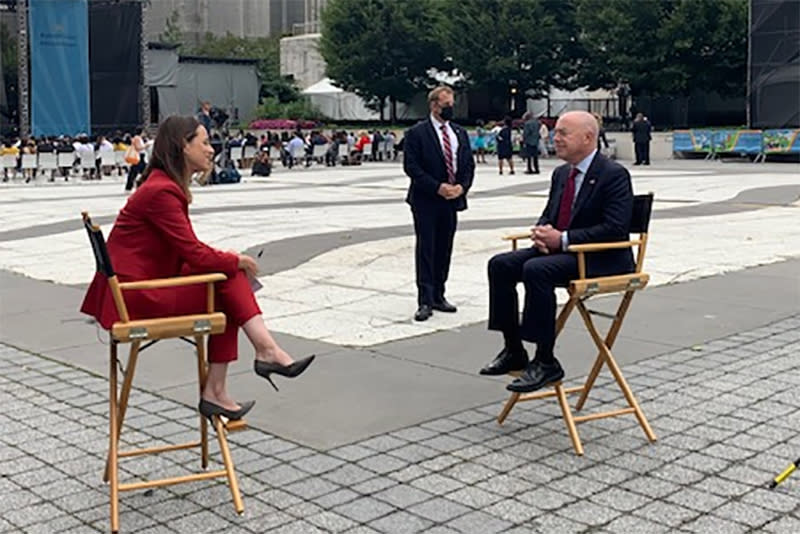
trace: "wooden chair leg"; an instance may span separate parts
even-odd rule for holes
[[[598,349],[602,353],[605,363],[607,364],[624,395],[628,403],[633,410],[640,424],[648,439],[652,442],[656,441],[656,437],[637,401],[626,381],[610,350],[604,343],[596,329],[587,310],[581,305],[579,310],[594,342]]]
[[[565,391],[561,382],[555,383],[555,389],[559,404],[575,451],[578,456],[582,456],[584,452],[581,441],[578,434],[576,425],[570,408],[567,399]]]
[[[520,396],[520,393],[513,392],[510,396],[497,418],[498,425],[502,425],[510,412],[513,408],[517,402]]]
[[[244,508],[233,463],[227,440],[225,428],[219,416],[214,416],[214,424],[228,480],[229,484],[229,488],[232,496],[236,512],[241,515],[244,511]]]
[[[624,320],[624,318],[629,308],[633,295],[633,291],[628,291],[625,294],[619,306],[614,319],[605,339],[605,344],[610,351],[615,342]],[[598,351],[593,367],[586,380],[583,391],[576,405],[576,410],[580,412],[588,398],[589,393],[593,386],[602,368],[603,360],[602,354]],[[582,302],[580,306],[584,306]]]
[[[132,382],[138,357],[140,345],[141,342],[135,340],[131,345],[127,366],[124,375],[122,389],[119,395],[117,422],[117,440],[121,433],[132,386]],[[110,452],[109,452],[103,477],[103,481],[108,482],[110,458]]]
[[[118,351],[117,342],[110,340],[109,393],[109,444],[108,467],[108,477],[110,484],[110,499],[111,531],[115,534],[119,532],[119,510],[118,459],[118,438],[119,430],[117,414],[118,407],[117,392],[117,355]]]
[[[198,368],[198,373],[199,393],[201,396],[205,386],[207,377],[205,336],[195,336],[196,349]],[[208,431],[208,422],[204,416],[199,414],[201,441],[201,465],[203,469],[207,469],[209,462]]]

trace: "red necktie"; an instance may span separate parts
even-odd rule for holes
[[[569,175],[561,198],[556,227],[557,229],[562,231],[568,228],[570,220],[573,201],[575,193],[575,178],[580,171],[575,167],[572,167]]]
[[[453,157],[451,143],[446,124],[442,124],[441,128],[446,169],[447,173],[447,179],[449,184],[453,184],[456,182],[453,164]]]

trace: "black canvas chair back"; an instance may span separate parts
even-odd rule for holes
[[[108,252],[105,240],[101,229],[93,224],[87,212],[82,213],[84,225],[86,229],[94,255],[96,263],[96,271],[103,274],[106,278],[110,278],[115,275]]]
[[[634,198],[633,210],[630,229],[630,233],[647,233],[649,228],[649,224],[651,216],[653,200],[654,196],[652,192],[644,195],[636,195]]]

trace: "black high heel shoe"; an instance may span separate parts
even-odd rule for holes
[[[240,420],[251,410],[255,403],[255,401],[248,401],[240,403],[240,409],[236,410],[230,410],[204,399],[201,399],[198,406],[198,410],[200,414],[208,418],[213,426],[213,416],[217,415],[226,417],[229,420]]]
[[[254,369],[256,374],[265,378],[272,386],[276,391],[280,391],[274,383],[270,375],[273,373],[289,378],[293,378],[298,376],[305,371],[305,370],[315,358],[315,354],[308,357],[294,362],[286,366],[274,363],[258,360],[254,360]]]

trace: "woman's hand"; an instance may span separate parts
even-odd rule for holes
[[[258,273],[258,265],[255,259],[249,256],[242,254],[238,254],[238,268],[244,271],[251,278],[255,278]]]

